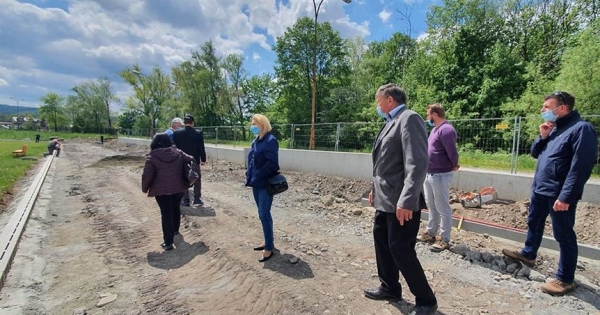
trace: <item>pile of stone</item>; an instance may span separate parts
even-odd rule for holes
[[[448,250],[462,256],[464,260],[501,273],[509,275],[515,278],[517,278],[538,281],[544,281],[545,277],[527,267],[520,262],[508,257],[496,255],[488,252],[482,252],[471,250],[466,244],[455,244]]]

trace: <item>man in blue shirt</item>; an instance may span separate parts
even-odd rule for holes
[[[575,98],[569,94],[564,92],[557,92],[545,97],[540,116],[546,121],[539,126],[540,136],[532,143],[531,155],[538,160],[533,182],[529,208],[527,237],[523,248],[520,252],[504,249],[502,253],[531,267],[535,264],[536,256],[542,240],[546,218],[550,214],[552,222],[553,234],[560,247],[559,263],[556,278],[542,285],[541,290],[550,295],[562,295],[574,289],[574,276],[577,264],[578,250],[576,235],[574,230],[576,206],[583,193],[584,186],[591,174],[597,154],[598,137],[592,125],[582,120],[578,112],[574,110]]]

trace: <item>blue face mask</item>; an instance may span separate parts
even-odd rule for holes
[[[430,127],[435,127],[435,122],[434,124],[433,120],[428,120],[427,123]]]
[[[381,118],[386,119],[386,114],[382,112],[381,108],[378,105],[377,107],[377,113]]]
[[[558,115],[557,115],[553,113],[555,109],[559,108],[557,106],[557,108],[550,110],[543,111],[541,114],[542,119],[546,121],[552,122],[556,122],[557,118],[558,120]]]
[[[258,135],[260,132],[260,130],[258,126],[254,125],[253,124],[250,128],[250,130],[254,135]]]

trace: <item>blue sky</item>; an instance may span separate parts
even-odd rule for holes
[[[51,91],[64,96],[70,94],[70,88],[82,82],[105,76],[111,80],[115,94],[124,100],[130,95],[129,87],[118,77],[117,72],[136,63],[147,73],[155,64],[167,71],[173,66],[188,58],[191,52],[207,41],[212,40],[220,54],[241,53],[245,58],[244,67],[251,74],[272,73],[275,57],[272,48],[276,37],[283,35],[287,27],[292,26],[299,17],[314,15],[312,0],[179,0],[175,1],[145,0],[0,0],[0,94],[0,104],[15,105],[17,98],[20,106],[40,106],[40,97]],[[345,38],[360,36],[367,41],[384,40],[397,31],[408,33],[408,24],[402,20],[398,10],[410,12],[413,37],[423,36],[426,28],[425,21],[428,6],[440,0],[353,0],[349,5],[340,0],[324,0],[319,16],[319,22],[328,21]],[[116,102],[111,108],[118,110],[122,105]]]

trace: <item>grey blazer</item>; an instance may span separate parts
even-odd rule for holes
[[[428,165],[428,144],[426,128],[423,119],[414,111],[404,108],[390,121],[382,127],[376,139],[372,153],[373,163],[373,201],[375,209],[381,211],[395,213],[397,207],[415,211],[427,208],[422,193],[423,187]]]

